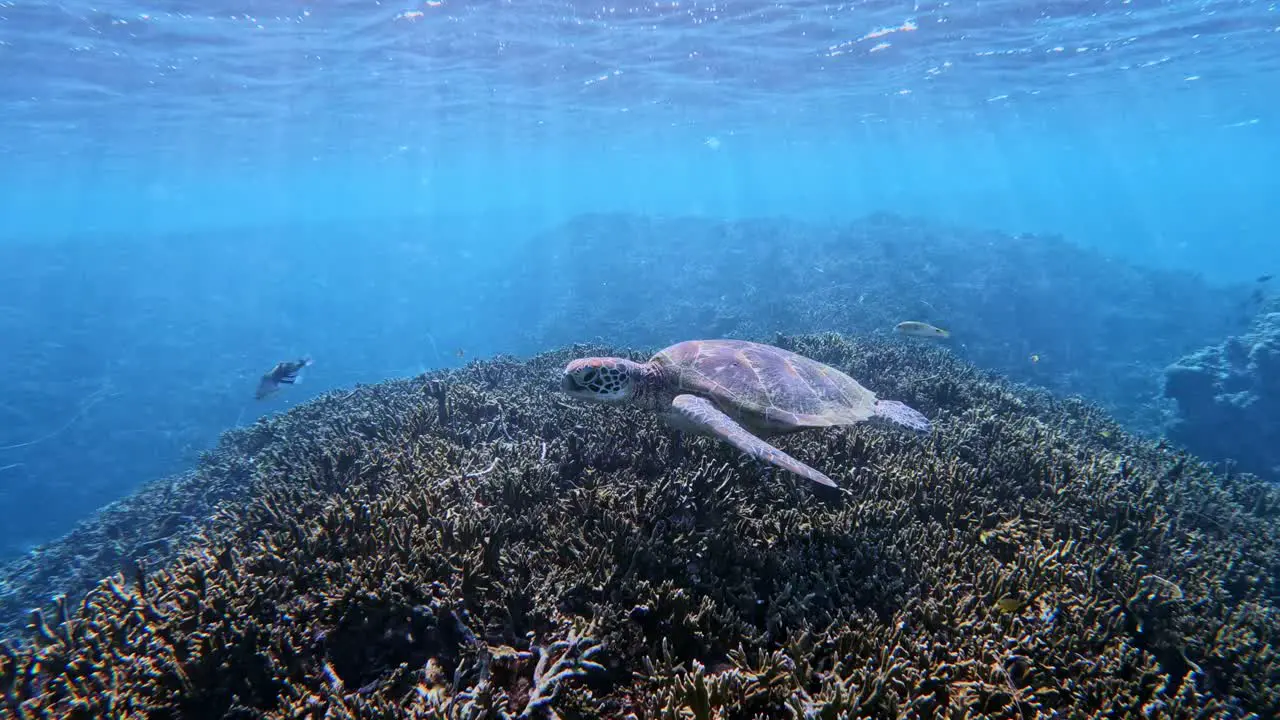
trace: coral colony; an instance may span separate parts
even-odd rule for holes
[[[1223,343],[1204,348],[1181,359],[1165,371],[1165,394],[1178,402],[1180,414],[1168,433],[1170,438],[1184,445],[1203,458],[1236,463],[1240,469],[1280,480],[1280,306],[1274,312],[1260,313],[1247,333],[1227,338]]]
[[[779,446],[802,461],[821,463],[842,486],[833,494],[709,439],[679,436],[637,408],[567,403],[553,381],[568,359],[589,354],[646,358],[650,352],[579,346],[520,363],[506,358],[329,395],[227,435],[196,471],[147,487],[0,577],[0,610],[10,638],[0,651],[0,716],[19,718],[375,718],[1246,717],[1280,715],[1280,490],[1246,474],[1218,474],[1188,456],[1125,433],[1095,406],[1006,384],[932,346],[821,335],[777,339],[778,344],[838,368],[925,412],[936,424],[927,438],[871,425],[780,438]]]

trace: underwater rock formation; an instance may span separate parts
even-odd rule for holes
[[[575,717],[697,718],[1138,716],[1183,717],[1277,716],[1280,697],[1280,490],[1247,475],[1219,476],[1184,454],[1132,437],[1094,406],[1008,385],[937,349],[825,335],[776,338],[776,343],[842,368],[878,393],[908,402],[937,422],[926,439],[872,425],[787,436],[778,444],[801,460],[819,462],[843,488],[834,493],[750,461],[718,441],[676,436],[643,410],[567,403],[553,382],[566,360],[585,354],[648,355],[582,346],[519,363],[503,358],[455,371],[332,393],[247,430],[214,453],[248,472],[225,480],[206,467],[188,481],[210,483],[218,500],[169,551],[168,559],[127,576],[119,574],[31,614],[24,638],[0,646],[0,711],[18,718]],[[138,500],[139,522],[147,528],[157,504]]]
[[[1227,338],[1223,343],[1203,348],[1182,358],[1167,368],[1165,375],[1165,394],[1177,401],[1179,414],[1167,431],[1168,436],[1203,458],[1231,462],[1241,469],[1280,481],[1280,308],[1259,315],[1247,334]]]

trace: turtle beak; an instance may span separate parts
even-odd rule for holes
[[[562,374],[560,386],[562,391],[568,394],[573,394],[581,389],[574,379],[571,373],[566,372]]]
[[[578,382],[573,372],[566,371],[562,375],[560,385],[562,392],[572,397],[578,398],[595,399],[595,394]]]

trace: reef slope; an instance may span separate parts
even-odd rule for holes
[[[154,560],[32,615],[26,638],[0,649],[0,716],[85,718],[482,717],[735,718],[762,717],[964,717],[1107,716],[1220,717],[1280,714],[1280,492],[1249,476],[1218,476],[1185,455],[1129,436],[1093,406],[1002,383],[932,348],[825,335],[776,339],[778,343],[845,369],[883,396],[904,400],[937,421],[937,432],[925,439],[871,425],[786,437],[781,446],[832,475],[843,487],[835,494],[750,462],[720,443],[678,437],[635,409],[567,404],[555,391],[556,372],[570,356],[607,350],[581,347],[518,362],[499,358],[450,373],[336,392],[228,437],[199,470],[176,483],[155,485],[114,511],[168,539],[119,538],[112,553],[66,541],[43,550],[44,564],[80,556],[79,568],[52,575],[28,564],[8,570],[10,606],[57,581],[70,590],[144,548]],[[82,542],[107,535],[102,519],[78,529]],[[156,524],[174,512],[193,519],[178,529]]]

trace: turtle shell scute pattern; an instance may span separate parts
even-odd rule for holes
[[[684,341],[660,351],[652,360],[677,370],[677,392],[692,392],[716,401],[727,413],[761,417],[771,423],[785,426],[808,427],[851,424],[865,420],[874,414],[876,395],[845,373],[817,361],[777,347],[738,340]]]

